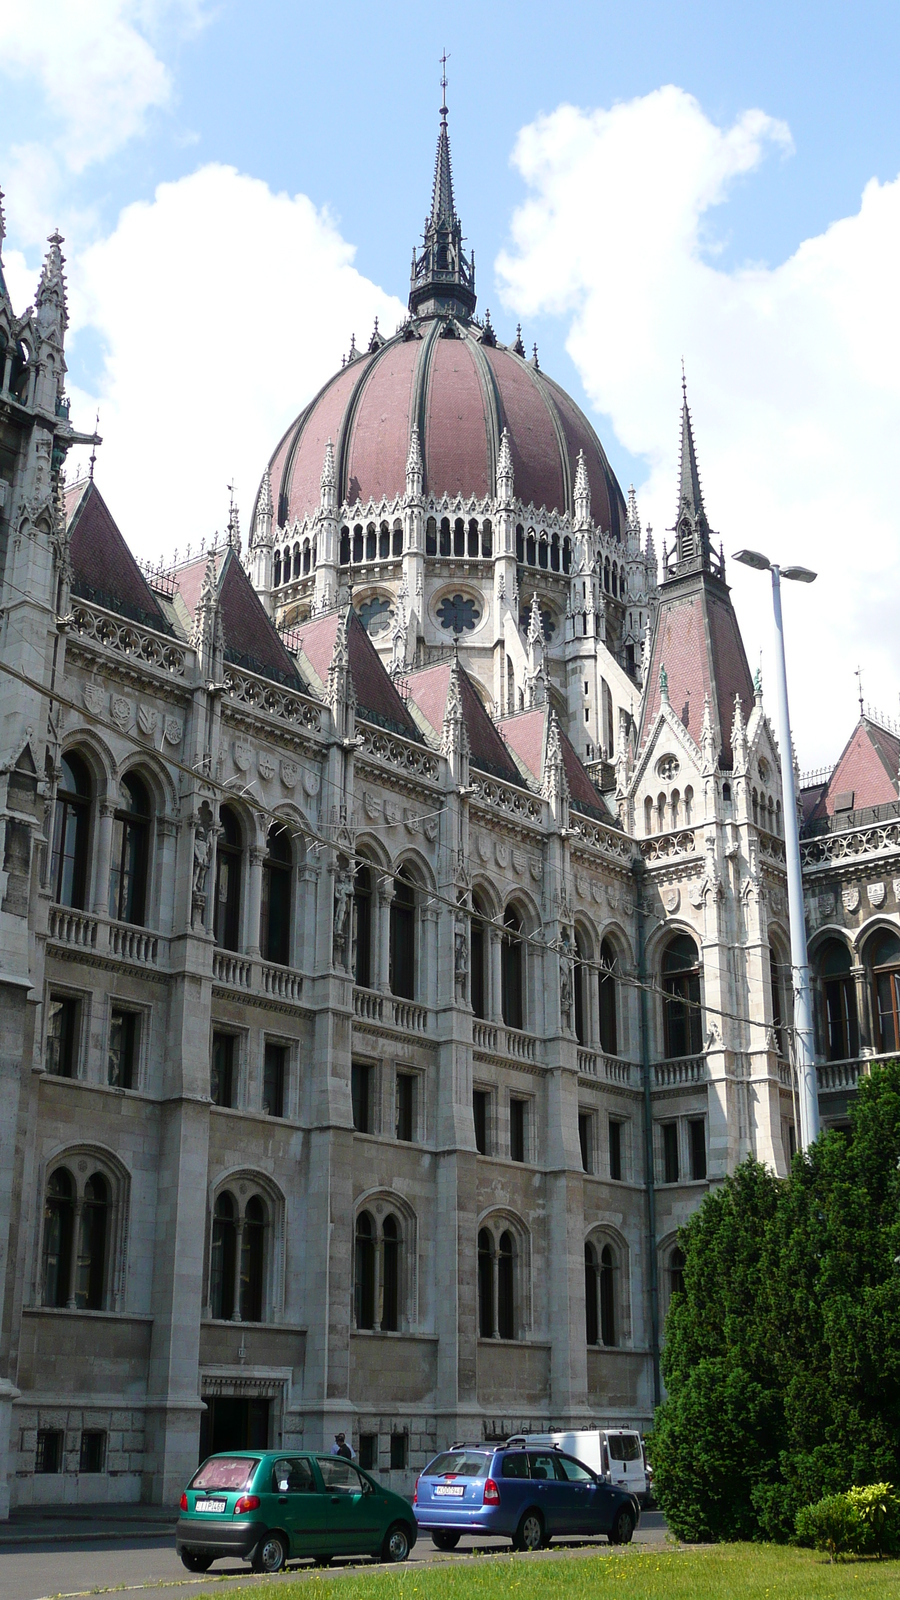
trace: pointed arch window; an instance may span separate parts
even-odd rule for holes
[[[900,1050],[900,939],[893,932],[886,930],[875,936],[866,947],[866,958],[872,973],[878,1041],[881,1053]]]
[[[584,1045],[588,1042],[590,1030],[590,1021],[587,985],[586,981],[588,953],[584,936],[580,929],[575,929],[575,959],[573,973],[573,989],[575,1032],[578,1043]]]
[[[515,1272],[515,1248],[512,1234],[506,1229],[500,1236],[498,1250],[497,1315],[498,1334],[500,1338],[512,1340],[516,1337]]]
[[[393,897],[390,910],[390,987],[393,995],[413,1000],[415,992],[415,932],[416,906],[415,887],[405,870],[401,869],[395,880]]]
[[[273,824],[267,834],[267,853],[263,863],[262,875],[260,944],[263,958],[275,964],[286,966],[290,964],[292,876],[292,851],[289,830],[281,824]]]
[[[823,1009],[824,1053],[828,1061],[846,1060],[857,1056],[859,1049],[859,1035],[855,984],[851,972],[851,956],[847,947],[841,940],[831,939],[818,952],[816,963],[820,980]]]
[[[134,774],[127,774],[122,781],[122,802],[114,813],[109,896],[109,913],[111,918],[138,926],[144,925],[148,871],[150,820],[150,800],[146,785]]]
[[[694,941],[685,933],[672,939],[665,949],[662,962],[662,982],[664,993],[664,1039],[666,1057],[673,1058],[699,1054],[702,1050],[701,997],[699,955]]]
[[[788,1051],[786,990],[783,964],[779,962],[775,946],[769,945],[769,969],[772,1010],[772,1024],[778,1056],[782,1059],[787,1059]]]
[[[109,1183],[101,1173],[94,1173],[86,1182],[81,1202],[79,1249],[76,1267],[75,1302],[79,1309],[99,1310],[103,1308],[105,1283],[110,1197]]]
[[[673,1294],[684,1292],[684,1278],[685,1256],[681,1248],[676,1246],[670,1253],[668,1267],[669,1291],[670,1302]]]
[[[42,1299],[44,1306],[63,1307],[68,1304],[70,1289],[75,1209],[75,1185],[71,1174],[64,1166],[56,1169],[48,1180],[44,1210],[44,1227],[42,1273]]]
[[[217,845],[214,920],[214,931],[216,943],[223,948],[237,950],[240,944],[240,918],[243,857],[243,843],[240,823],[232,808],[226,805],[220,808],[220,834]]]
[[[358,1329],[374,1329],[375,1323],[375,1231],[373,1221],[369,1213],[364,1211],[357,1217],[355,1245],[355,1321]]]
[[[389,1331],[398,1331],[400,1324],[400,1263],[401,1237],[399,1224],[395,1216],[390,1214],[385,1217],[382,1230],[382,1302],[381,1329]]]
[[[478,1236],[478,1301],[479,1335],[483,1338],[490,1338],[494,1337],[493,1244],[490,1232],[486,1229],[480,1229]]]
[[[234,1290],[235,1270],[237,1255],[237,1208],[234,1198],[227,1190],[217,1196],[215,1204],[212,1232],[210,1269],[210,1302],[211,1316],[217,1320],[233,1320],[235,1301]]]
[[[346,526],[342,526],[340,533],[339,556],[339,566],[345,567],[350,565],[351,548],[350,537],[350,529]]]
[[[600,1329],[601,1342],[608,1347],[614,1347],[618,1344],[617,1329],[616,1280],[616,1262],[613,1250],[608,1243],[602,1247],[600,1254],[599,1283]]]
[[[618,1053],[618,990],[617,982],[618,960],[615,948],[609,939],[603,939],[600,949],[600,968],[598,976],[599,1025],[601,1049],[607,1054],[615,1057]]]
[[[521,919],[514,908],[509,906],[504,915],[504,927],[501,946],[501,1006],[503,1021],[509,1027],[520,1030],[524,1028],[524,971],[523,927]]]
[[[488,1013],[487,1001],[488,995],[488,981],[487,964],[488,944],[485,909],[477,895],[473,895],[473,910],[470,927],[470,964],[471,968],[470,987],[471,1002],[474,1016],[486,1020]]]
[[[589,1346],[599,1344],[599,1324],[598,1307],[599,1273],[596,1250],[592,1243],[586,1242],[584,1249],[585,1308],[586,1341]]]
[[[273,563],[273,586],[278,587],[281,585],[282,573],[281,551],[276,549],[274,554]]]
[[[242,1321],[260,1323],[263,1319],[263,1294],[265,1261],[266,1211],[264,1203],[260,1196],[254,1195],[247,1201],[240,1231],[240,1282],[239,1286],[240,1316]]]
[[[63,757],[56,805],[51,873],[52,890],[56,903],[83,910],[86,902],[88,870],[88,848],[92,786],[86,763],[78,754],[72,753]]]
[[[437,552],[437,525],[435,517],[428,517],[426,524],[426,529],[425,533],[426,541],[426,555],[431,556],[436,556]]]
[[[372,988],[372,937],[373,929],[372,904],[373,892],[371,867],[363,861],[357,868],[354,880],[354,905],[355,959],[354,974],[356,985],[365,988]]]

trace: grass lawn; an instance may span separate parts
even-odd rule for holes
[[[235,1600],[241,1595],[257,1600],[311,1600],[311,1586],[317,1600],[503,1600],[512,1595],[518,1600],[639,1600],[792,1600],[813,1600],[819,1596],[900,1597],[900,1561],[828,1562],[827,1558],[804,1550],[749,1544],[690,1550],[632,1548],[616,1555],[567,1558],[488,1556],[444,1562],[428,1567],[408,1565],[391,1570],[332,1577],[314,1572],[298,1580],[255,1584],[251,1590],[228,1590]]]

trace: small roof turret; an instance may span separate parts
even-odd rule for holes
[[[442,101],[430,216],[426,219],[422,252],[414,252],[408,310],[415,316],[433,316],[450,315],[469,320],[476,306],[474,256],[463,251],[461,226],[455,208],[447,117],[446,88],[446,53],[442,59]]]

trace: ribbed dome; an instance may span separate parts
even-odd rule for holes
[[[626,515],[622,494],[599,441],[585,415],[560,387],[514,350],[487,342],[478,323],[433,315],[414,320],[396,336],[342,367],[289,429],[269,463],[277,519],[282,526],[313,514],[319,505],[321,472],[328,438],[335,446],[338,504],[387,500],[403,494],[412,427],[418,427],[424,465],[425,496],[490,497],[496,493],[496,465],[503,429],[509,432],[516,499],[539,510],[571,512],[577,453],[584,452],[591,493],[592,521],[619,537]]]

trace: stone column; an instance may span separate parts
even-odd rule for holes
[[[390,910],[394,895],[393,881],[386,877],[378,881],[376,892],[378,925],[374,942],[377,959],[377,969],[374,975],[374,987],[385,993],[390,993]]]
[[[489,958],[488,965],[489,989],[486,1008],[491,1021],[496,1024],[502,1024],[502,935],[497,924],[486,924],[486,930],[489,942]]]
[[[112,834],[115,805],[108,801],[102,801],[98,807],[99,817],[97,829],[97,842],[94,865],[94,884],[93,911],[94,915],[104,917],[109,915],[109,909]]]
[[[247,903],[247,925],[245,935],[247,953],[252,957],[261,958],[261,931],[260,924],[263,864],[266,857],[266,850],[258,846],[252,846],[249,852],[249,864]]]

